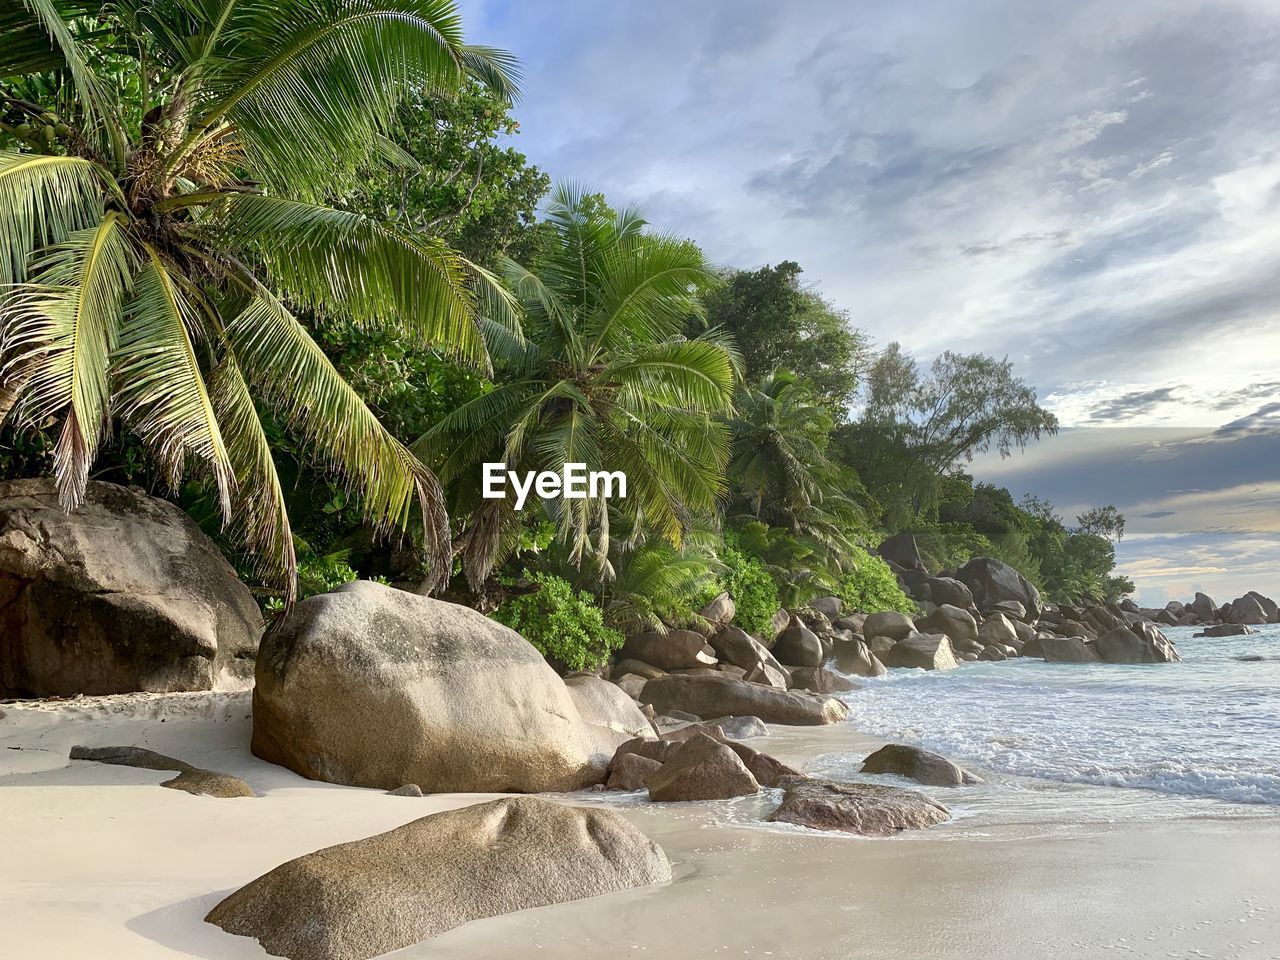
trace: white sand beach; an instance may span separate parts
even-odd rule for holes
[[[966,801],[952,790],[926,790],[958,813],[950,825],[883,840],[855,839],[760,823],[771,799],[658,806],[614,794],[578,793],[566,801],[613,804],[666,850],[676,870],[672,884],[476,921],[394,955],[411,959],[661,957],[671,960],[740,956],[788,958],[980,958],[988,960],[1111,956],[1256,960],[1280,957],[1280,820],[1270,809],[1186,801],[1185,817],[1149,816],[1145,791],[1060,787],[1029,790],[997,778]],[[0,922],[7,956],[94,960],[190,957],[224,960],[267,956],[258,944],[203,923],[203,915],[226,894],[285,860],[325,846],[377,833],[430,813],[487,799],[473,794],[407,798],[304,780],[249,754],[249,694],[125,695],[5,706],[0,725]],[[261,795],[256,799],[213,799],[157,787],[172,774],[66,759],[71,745],[138,745],[242,777]],[[753,744],[799,766],[876,743],[844,725],[783,729]],[[1063,810],[1104,811],[1075,823]],[[1058,805],[1055,791],[1071,795],[1073,803]],[[1108,797],[1124,815],[1107,814]]]

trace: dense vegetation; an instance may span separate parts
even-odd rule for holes
[[[693,241],[669,235],[581,186],[557,187],[512,146],[514,75],[510,56],[465,44],[452,4],[422,0],[289,0],[273,7],[219,0],[122,0],[108,6],[76,0],[31,0],[0,12],[0,283],[0,410],[0,469],[6,477],[54,473],[66,507],[80,502],[88,476],[141,484],[178,500],[221,541],[247,578],[276,606],[359,575],[444,591],[517,627],[553,661],[585,667],[618,645],[623,631],[686,623],[722,588],[736,597],[739,624],[763,634],[776,610],[834,593],[858,609],[911,609],[888,566],[867,550],[895,531],[914,530],[930,568],[942,571],[981,553],[1011,562],[1055,599],[1115,598],[1133,587],[1112,574],[1123,520],[1111,507],[1089,512],[1069,527],[1046,502],[1013,498],[963,472],[978,451],[1012,452],[1058,427],[1006,359],[945,353],[924,370],[893,343],[879,351],[788,262],[752,270],[714,270]],[[557,469],[567,461],[628,474],[626,500],[537,500],[525,509],[479,496],[481,462],[502,460],[513,470]]]

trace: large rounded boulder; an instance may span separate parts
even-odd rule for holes
[[[251,681],[262,622],[258,605],[214,544],[180,508],[138,490],[101,482],[89,482],[83,504],[69,515],[62,509],[52,481],[35,479],[0,482],[0,697],[98,695],[137,691],[164,692],[245,688]]]
[[[627,734],[584,718],[577,705],[588,691],[571,691],[530,644],[512,630],[471,609],[362,580],[300,602],[282,625],[264,637],[259,654],[254,695],[252,750],[258,756],[312,779],[348,785],[390,789],[413,782],[427,792],[532,792],[574,790],[603,781],[608,759]],[[612,717],[619,704],[598,705]]]
[[[968,587],[978,608],[986,613],[1002,601],[1014,601],[1021,603],[1029,620],[1038,620],[1042,607],[1042,601],[1038,589],[1013,567],[993,558],[979,557],[969,561],[956,572],[956,578]]]
[[[431,815],[382,834],[322,849],[282,864],[228,896],[204,918],[229,933],[257,939],[268,954],[298,960],[364,960],[413,945],[472,920],[671,881],[671,867],[663,851],[624,818],[611,810],[574,808],[536,797],[506,798]]]

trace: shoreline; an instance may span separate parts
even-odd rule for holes
[[[1009,800],[1017,786],[998,773],[986,789],[996,800],[904,783],[954,807],[959,817],[937,828],[880,839],[835,836],[750,820],[753,808],[769,808],[768,796],[697,804],[654,805],[594,792],[553,795],[560,802],[610,806],[664,846],[674,865],[673,883],[476,921],[395,954],[419,960],[555,957],[567,960],[659,954],[672,959],[749,954],[806,960],[964,956],[1017,960],[1122,949],[1134,956],[1195,955],[1272,958],[1264,944],[1280,943],[1280,888],[1266,851],[1280,848],[1280,816],[1187,816],[1174,821],[1073,822],[1023,815],[993,823],[982,810]],[[228,892],[288,858],[494,796],[453,794],[409,798],[309,781],[248,754],[248,692],[233,694],[127,695],[6,707],[0,742],[25,749],[0,751],[0,801],[7,813],[7,883],[15,889],[0,904],[0,920],[23,955],[235,959],[267,956],[255,942],[230,936],[203,922],[204,913]],[[261,796],[255,800],[217,801],[159,789],[162,772],[66,761],[70,742],[138,744],[244,777]],[[855,754],[885,741],[844,725],[780,728],[753,744],[802,767],[836,751]],[[1127,804],[1146,790],[1041,785],[1035,793],[1129,794]]]

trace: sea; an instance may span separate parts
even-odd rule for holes
[[[1181,663],[1156,665],[1056,664],[1033,659],[967,664],[953,671],[891,670],[888,676],[865,681],[862,689],[843,696],[850,708],[848,725],[875,737],[918,745],[982,770],[1007,787],[1020,787],[1030,806],[1046,802],[1045,786],[1084,785],[1108,790],[1051,790],[1056,797],[1076,797],[1087,807],[1082,816],[1102,819],[1183,815],[1280,814],[1280,625],[1255,627],[1252,635],[1224,638],[1196,638],[1196,628],[1165,629],[1183,658]],[[849,770],[851,758],[842,751],[813,758],[807,772],[836,775]]]

